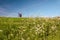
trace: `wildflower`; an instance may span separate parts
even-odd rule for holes
[[[52,26],[51,28],[52,30],[56,30],[56,26]]]
[[[45,29],[43,25],[40,27],[43,29]]]
[[[0,30],[1,33],[3,30]]]
[[[30,37],[28,37],[27,40],[30,40]]]
[[[34,21],[33,24],[36,24]]]
[[[24,40],[24,38],[20,38],[23,40]]]
[[[37,23],[37,27],[40,27],[39,23],[38,25]]]
[[[40,32],[44,31],[42,30],[41,28]]]
[[[13,36],[12,32],[10,35]]]

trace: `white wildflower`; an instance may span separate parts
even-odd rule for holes
[[[10,35],[13,36],[12,32]]]
[[[35,22],[32,23],[35,24]]]
[[[43,29],[45,29],[43,25],[40,27]]]
[[[37,23],[37,27],[40,27],[39,23],[38,25]]]
[[[40,31],[41,32],[43,32],[42,28]]]
[[[45,33],[44,29],[43,32],[44,33]]]
[[[52,30],[56,30],[56,26],[52,26],[51,28]]]
[[[27,31],[25,29],[22,31]]]
[[[23,40],[24,40],[24,38],[20,38]]]
[[[30,37],[28,37],[27,40],[30,40]]]
[[[0,30],[1,33],[3,30]]]

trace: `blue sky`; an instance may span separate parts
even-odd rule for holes
[[[60,0],[0,0],[0,16],[4,16],[13,17],[18,17],[18,12],[21,12],[24,18],[25,17],[35,17],[39,16],[37,17],[44,16],[50,17],[55,16],[60,16]]]

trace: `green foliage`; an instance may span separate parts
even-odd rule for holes
[[[60,40],[60,19],[58,18],[8,18],[0,17],[0,40]]]

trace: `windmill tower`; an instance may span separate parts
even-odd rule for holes
[[[19,17],[22,17],[22,13],[20,12],[18,13]]]

